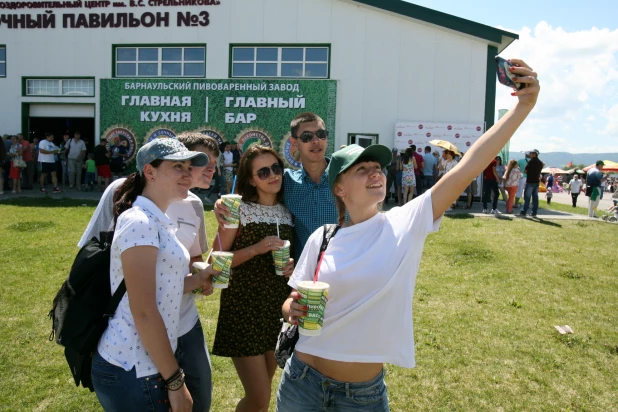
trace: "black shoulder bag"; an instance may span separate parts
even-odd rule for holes
[[[282,318],[281,321],[283,324],[281,331],[279,335],[275,351],[275,358],[277,363],[280,368],[284,368],[287,361],[292,355],[299,337],[298,325],[293,325],[289,323]],[[314,282],[317,281],[323,255],[326,250],[331,239],[334,237],[340,226],[333,224],[328,224],[324,226],[323,238],[317,260],[317,265],[314,277]]]

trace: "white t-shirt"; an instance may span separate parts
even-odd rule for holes
[[[166,212],[171,221],[176,223],[178,230],[176,234],[177,238],[189,252],[191,257],[205,253],[208,249],[205,228],[203,205],[200,199],[189,191],[189,196],[182,201],[171,203]],[[81,249],[92,237],[100,237],[100,232],[113,230],[113,195],[127,178],[122,178],[116,180],[109,185],[103,194],[95,211],[78,245]],[[195,303],[195,299],[192,293],[183,294],[181,305],[180,316],[179,336],[183,336],[195,326],[199,317]],[[186,274],[191,270],[187,265]]]
[[[415,366],[412,306],[414,288],[426,236],[439,229],[440,219],[434,222],[430,190],[402,207],[396,207],[385,213],[379,213],[366,221],[347,228],[341,228],[332,239],[324,255],[318,279],[330,285],[322,332],[316,337],[300,336],[296,349],[301,352],[336,361],[369,363],[387,363],[410,368]],[[319,227],[309,238],[289,283],[295,289],[298,281],[313,280],[324,229]]]
[[[176,351],[178,334],[180,307],[184,286],[184,282],[190,258],[188,252],[176,237],[177,226],[150,200],[139,195],[131,208],[118,217],[111,249],[110,268],[111,293],[115,292],[124,277],[121,255],[125,250],[140,246],[153,246],[158,248],[156,267],[156,301],[173,351]],[[157,374],[158,370],[139,337],[129,303],[130,294],[126,293],[122,299],[100,340],[98,346],[98,352],[108,362],[129,371],[135,366],[137,378]]]
[[[67,145],[69,148],[68,158],[71,159],[76,159],[81,155],[82,151],[86,151],[86,146],[83,140],[75,141],[75,139],[70,139]]]
[[[166,211],[166,215],[177,225],[178,229],[176,235],[179,241],[188,249],[190,257],[198,256],[202,255],[208,251],[208,246],[206,237],[203,204],[199,197],[189,191],[189,196],[184,200],[172,203]],[[180,317],[179,336],[182,336],[191,331],[199,319],[199,315],[195,303],[195,295],[192,293],[185,293],[182,298]],[[187,273],[191,270],[189,267]]]
[[[573,179],[569,182],[571,189],[571,193],[576,194],[580,192],[583,184],[583,181],[580,179],[577,180]]]
[[[57,146],[52,142],[45,139],[39,143],[39,149],[42,149],[48,151],[53,151],[57,149]],[[47,163],[55,163],[55,159],[54,154],[45,154],[39,151],[38,161],[40,162]]]
[[[230,150],[230,152],[225,152],[224,150],[223,154],[224,160],[224,166],[225,170],[232,171],[234,167],[230,166],[226,166],[233,163],[233,154]]]

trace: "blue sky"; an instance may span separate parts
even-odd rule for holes
[[[518,151],[536,148],[542,151],[568,151],[576,153],[618,152],[618,1],[600,0],[577,1],[571,0],[543,0],[535,2],[500,2],[485,0],[416,0],[412,3],[492,26],[518,33],[521,38],[501,54],[505,57],[521,57],[537,70],[543,89],[536,108],[511,141],[511,150]],[[506,88],[498,86],[496,100],[497,108],[509,108],[513,103]]]

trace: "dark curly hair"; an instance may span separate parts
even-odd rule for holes
[[[251,185],[250,181],[253,173],[253,162],[256,157],[265,154],[270,154],[274,156],[281,167],[284,168],[284,162],[280,155],[273,149],[265,146],[258,145],[254,145],[247,150],[241,157],[238,169],[237,180],[237,192],[242,196],[242,200],[246,202],[256,202],[258,199],[258,195],[256,187]],[[282,178],[282,185],[281,189],[277,194],[277,200],[280,204],[284,202],[284,198],[283,175]]]

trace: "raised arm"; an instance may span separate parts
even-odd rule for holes
[[[518,98],[518,103],[496,124],[489,130],[482,135],[466,154],[460,163],[455,167],[456,173],[446,173],[432,189],[433,219],[438,219],[459,196],[464,190],[472,179],[482,172],[487,165],[505,145],[535,106],[540,89],[537,74],[523,60],[511,59],[512,63],[519,67],[514,67],[512,72],[518,76],[514,81],[528,84],[524,89],[510,93]]]

